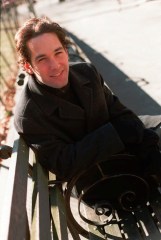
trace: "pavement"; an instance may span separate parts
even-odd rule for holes
[[[46,16],[57,22],[68,31],[74,40],[100,72],[106,82],[112,90],[120,99],[124,104],[140,115],[144,114],[155,115],[161,114],[161,27],[161,0],[148,1],[144,0],[89,0],[67,0],[61,3],[57,0],[37,0],[35,6],[35,10],[38,16]]]

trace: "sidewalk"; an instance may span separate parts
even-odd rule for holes
[[[152,1],[140,0],[126,0],[122,1],[114,0],[90,0],[67,0],[61,3],[55,0],[50,0],[44,1],[40,0],[34,5],[38,16],[46,15],[53,20],[59,23],[71,33],[75,41],[79,45],[101,73],[108,84],[112,89],[120,98],[122,102],[132,109],[138,114],[161,114],[161,79],[160,75],[161,67],[161,10],[161,0]]]

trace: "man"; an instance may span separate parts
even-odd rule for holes
[[[158,149],[158,145],[159,137],[151,130],[146,128],[140,120],[132,111],[125,107],[105,84],[101,76],[93,65],[86,63],[68,63],[68,53],[67,49],[69,41],[63,29],[57,23],[53,23],[44,18],[33,18],[29,20],[20,28],[15,37],[16,41],[17,51],[19,55],[19,62],[23,67],[27,73],[31,76],[23,90],[20,100],[15,109],[15,126],[18,132],[35,152],[37,158],[41,165],[57,175],[57,177],[63,181],[68,181],[83,170],[87,169],[93,164],[108,160],[114,155],[125,152],[136,155],[139,160],[139,167],[143,174],[155,175],[159,177],[161,166],[161,156]],[[152,159],[155,152],[156,158]]]

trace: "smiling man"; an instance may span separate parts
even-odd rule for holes
[[[36,76],[37,80],[41,82],[50,87],[57,88],[62,88],[67,85],[68,81],[68,71],[69,73],[68,57],[67,48],[63,47],[59,39],[55,33],[45,33],[29,40],[27,43],[27,48],[30,49],[31,59],[30,58],[31,63],[25,62],[24,66],[26,70],[29,74],[33,74]]]
[[[20,100],[15,109],[15,126],[18,132],[35,152],[37,159],[44,167],[57,175],[57,177],[63,181],[68,181],[79,172],[88,168],[93,164],[108,160],[114,155],[125,152],[136,155],[138,170],[143,176],[152,175],[160,176],[161,162],[161,157],[158,146],[159,138],[157,134],[151,129],[147,129],[137,116],[130,110],[122,104],[119,100],[105,84],[101,76],[93,65],[85,62],[69,63],[67,47],[70,42],[67,37],[65,32],[59,25],[44,18],[31,18],[20,28],[15,37],[17,50],[19,57],[19,62],[30,76],[30,77],[22,92]]]

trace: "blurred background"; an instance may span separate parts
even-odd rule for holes
[[[21,25],[26,19],[36,15],[34,8],[36,1],[26,0],[1,0],[1,17],[0,22],[1,20],[0,34],[1,38],[0,39],[0,143],[4,143],[6,139],[10,126],[10,119],[13,114],[13,108],[15,104],[16,84],[16,80],[19,70],[17,62],[17,58],[16,53],[14,38],[16,32]],[[25,13],[21,12],[21,8],[25,9]]]

